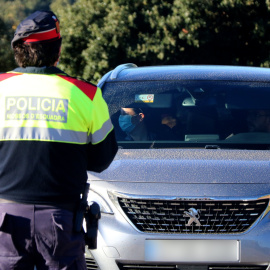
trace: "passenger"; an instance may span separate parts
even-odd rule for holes
[[[161,117],[161,124],[166,125],[170,128],[173,129],[177,124],[177,119],[173,116],[170,114],[163,114]]]
[[[146,123],[146,115],[142,110],[141,108],[121,108],[121,113],[119,117],[119,125],[121,129],[121,130],[125,132],[127,136],[126,136],[125,140],[142,141],[156,140],[156,135],[152,132],[148,130]]]
[[[270,133],[270,111],[268,110],[251,110],[248,112],[247,119],[247,125],[250,132],[265,132]]]
[[[178,120],[174,115],[170,113],[166,113],[161,115],[161,129],[159,133],[158,134],[158,139],[163,140],[183,140],[184,138],[184,134],[182,125],[180,124]]]
[[[255,133],[261,133],[260,137],[264,133],[268,135],[267,133],[270,133],[270,110],[249,110],[245,118],[246,126],[248,132],[244,131],[239,131],[228,136],[226,139],[230,139],[235,137],[234,135],[246,134],[250,133],[255,135],[253,136],[257,136],[259,135]],[[250,136],[250,134],[248,138],[252,138]]]

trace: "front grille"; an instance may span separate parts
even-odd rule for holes
[[[119,269],[122,270],[144,270],[142,269],[149,270],[176,270],[178,269],[176,265],[156,265],[147,264],[149,265],[143,264],[118,264]]]
[[[84,259],[86,260],[87,270],[98,270],[100,269],[97,264],[95,260],[93,258],[87,257]]]
[[[209,234],[218,233],[218,234],[239,233],[244,232],[250,228],[266,209],[270,199],[252,200],[235,200],[231,201],[217,200],[170,200],[148,199],[118,198],[119,205],[129,219],[139,231],[150,233],[190,234],[196,234],[205,233]]]
[[[142,269],[149,270],[266,270],[268,266],[269,265],[255,265],[247,266],[237,265],[233,266],[231,265],[217,266],[197,265],[167,265],[147,264],[124,264],[118,263],[118,266],[120,270],[144,270]]]

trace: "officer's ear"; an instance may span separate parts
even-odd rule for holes
[[[60,61],[61,48],[62,47],[60,47],[57,61],[54,63],[55,68],[59,63]]]
[[[55,68],[59,63],[60,59],[60,56],[58,59],[54,64]]]

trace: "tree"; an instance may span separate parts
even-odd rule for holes
[[[63,47],[61,61],[61,67],[71,74],[76,74],[86,79],[97,81],[105,73],[121,63],[133,62],[139,65],[176,64],[221,64],[269,66],[269,26],[268,22],[269,14],[269,5],[268,0],[211,0],[207,1],[195,0],[131,0],[127,1],[121,0],[78,0],[72,3],[66,0],[59,0],[50,7],[56,10],[61,22],[63,37]]]
[[[218,0],[200,1],[198,0],[186,1],[185,5],[187,5],[188,13],[183,13],[181,8],[176,8],[182,6],[184,1],[178,0],[174,8],[181,14],[185,14],[185,28],[187,35],[187,39],[188,43],[194,45],[186,49],[187,55],[192,56],[191,63],[200,64],[224,64],[262,66],[269,66],[269,43],[268,39],[270,28],[268,21],[269,14],[269,1],[253,0]]]
[[[155,64],[164,61],[164,49],[169,41],[160,40],[160,36],[164,30],[162,22],[158,24],[156,23],[161,17],[159,13],[170,9],[173,3],[169,4],[164,1],[155,0],[141,1],[131,0],[127,2],[122,0],[116,1],[106,0],[102,1],[92,0],[77,0],[73,5],[66,5],[64,10],[59,7],[64,5],[52,5],[52,10],[57,9],[63,31],[63,45],[61,62],[66,71],[72,74],[77,74],[86,79],[98,80],[105,72],[124,62],[134,62],[139,64],[148,63]]]
[[[16,66],[14,59],[13,54],[11,47],[11,41],[13,37],[15,31],[19,23],[34,11],[41,9],[49,9],[51,4],[52,0],[14,0],[12,1],[0,0],[1,11],[0,22],[0,72],[2,72],[14,69]]]
[[[36,9],[46,9],[50,7],[59,17],[63,42],[60,67],[71,75],[77,75],[86,79],[96,82],[108,71],[123,63],[132,62],[138,65],[189,64],[220,64],[237,65],[270,66],[269,54],[270,46],[268,39],[270,28],[268,21],[269,15],[270,0],[210,0],[206,1],[198,0],[102,0],[15,0],[11,1],[0,0],[2,12],[0,18],[1,30],[0,43],[1,70],[8,70],[15,65],[10,47],[10,42],[18,23]]]
[[[3,72],[12,69],[12,68],[14,65],[14,63],[12,51],[10,48],[10,36],[6,25],[2,19],[0,18],[0,62],[0,72]]]

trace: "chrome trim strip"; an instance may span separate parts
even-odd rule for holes
[[[115,196],[121,197],[122,198],[137,199],[158,200],[168,200],[173,201],[171,200],[182,201],[196,200],[199,201],[210,201],[214,200],[218,201],[237,200],[241,200],[246,201],[253,200],[270,199],[270,194],[262,195],[263,196],[245,197],[231,197],[227,196],[221,197],[222,196],[212,197],[206,197],[186,196],[182,197],[170,196],[166,196],[146,195],[140,195],[124,193],[108,190],[109,195],[111,193]]]

